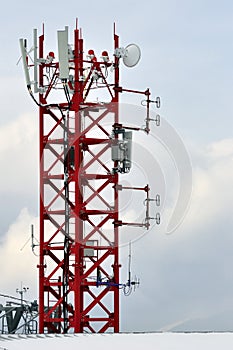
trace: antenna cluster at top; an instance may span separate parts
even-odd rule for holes
[[[37,29],[33,29],[33,46],[29,51],[27,47],[27,41],[21,37],[20,42],[21,56],[23,63],[26,84],[29,89],[33,84],[34,88],[34,93],[41,93],[45,92],[43,87],[38,86],[38,66],[43,63],[46,64],[52,64],[55,60],[55,55],[52,51],[47,54],[46,58],[38,57]],[[70,66],[74,57],[74,52],[71,45],[69,44],[68,33],[68,26],[66,26],[64,30],[57,31],[58,57],[59,77],[61,81],[71,81],[70,70]],[[137,65],[141,57],[141,51],[138,45],[134,44],[130,44],[125,47],[116,48],[114,54],[117,58],[122,59],[123,63],[126,67],[133,67]],[[114,63],[110,61],[109,53],[104,49],[101,56],[102,63],[108,68],[109,66],[114,71]],[[98,60],[93,49],[89,49],[87,55],[87,63],[93,63],[98,61]],[[100,77],[96,71],[93,71],[92,77],[96,80]],[[33,65],[33,78],[31,78],[30,69]],[[29,55],[33,50],[33,58]],[[30,58],[32,62],[28,59]]]
[[[156,108],[160,108],[160,98],[151,99],[149,89],[142,91],[131,90],[123,88],[118,84],[116,85],[109,83],[109,72],[115,72],[116,77],[119,65],[121,60],[126,67],[133,67],[137,65],[141,57],[141,51],[138,45],[132,43],[124,47],[118,47],[118,41],[115,45],[112,61],[107,50],[103,50],[99,58],[93,49],[89,49],[85,55],[82,47],[74,49],[69,42],[69,29],[67,25],[64,30],[57,30],[57,42],[58,52],[57,56],[52,50],[45,54],[38,49],[38,42],[37,29],[33,29],[33,47],[28,51],[26,39],[20,39],[21,56],[23,64],[26,82],[29,93],[38,106],[47,107],[56,107],[60,110],[70,110],[73,102],[73,97],[77,88],[77,82],[82,83],[82,99],[83,103],[87,102],[91,90],[105,87],[109,92],[112,99],[114,94],[123,92],[140,94],[146,97],[140,102],[146,109],[145,125],[138,128],[134,128],[134,130],[143,130],[148,134],[150,131],[150,123],[155,122],[156,126],[160,126],[160,116],[158,113],[155,118],[151,118],[150,111],[150,105],[155,104]],[[60,104],[45,102],[50,95],[50,90],[64,90],[68,104]],[[42,82],[38,80],[39,71],[42,66],[46,69]],[[34,96],[35,92],[45,96],[38,102]],[[75,74],[75,67],[80,65],[80,69]],[[40,41],[43,37],[42,35],[39,39],[39,47]]]

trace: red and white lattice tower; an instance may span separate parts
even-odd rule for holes
[[[32,97],[39,107],[40,177],[40,220],[39,253],[39,333],[94,332],[119,332],[119,290],[130,288],[138,282],[129,279],[125,285],[120,282],[119,243],[119,232],[122,225],[130,225],[148,228],[150,224],[149,207],[149,185],[139,188],[123,187],[119,182],[120,174],[129,172],[131,165],[131,149],[132,131],[140,128],[131,128],[123,125],[119,118],[119,94],[125,91],[145,95],[147,117],[145,131],[149,134],[149,106],[151,102],[149,89],[142,92],[122,88],[119,83],[119,62],[125,58],[125,64],[133,66],[138,60],[141,53],[135,44],[127,50],[119,47],[119,38],[114,29],[114,58],[111,63],[107,52],[103,50],[101,58],[97,58],[93,50],[88,50],[88,55],[84,57],[83,41],[80,29],[76,26],[73,45],[68,45],[68,27],[58,33],[58,56],[51,52],[44,52],[44,31],[37,39],[37,30],[34,30],[34,58],[31,64],[24,39],[20,39],[21,50],[28,90]],[[125,189],[145,191],[146,204],[146,217],[144,223],[125,223],[119,217],[118,193]],[[106,103],[93,100],[94,92],[101,89],[108,95]],[[108,83],[107,72],[112,71],[112,81]],[[34,79],[29,78],[32,70],[34,74]]]

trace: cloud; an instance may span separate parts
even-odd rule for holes
[[[38,233],[38,219],[29,213],[28,209],[24,208],[21,211],[15,222],[11,224],[5,237],[5,238],[0,247],[0,256],[1,274],[0,293],[16,296],[16,288],[21,288],[21,281],[24,287],[29,287],[29,292],[25,295],[25,299],[30,300],[30,299],[34,300],[37,296],[37,292],[36,288],[37,282],[37,270],[36,266],[38,262],[38,258],[33,254],[30,248],[31,240],[30,242],[31,224],[35,225],[34,226],[35,233]],[[1,303],[5,303],[5,300],[1,299]]]
[[[232,185],[233,171],[232,154],[233,156],[233,139],[226,139],[211,144],[201,149],[195,148],[190,152],[195,160],[193,164],[193,193],[190,208],[182,225],[171,235],[165,235],[165,224],[155,228],[133,245],[133,274],[136,273],[141,278],[141,286],[132,299],[122,299],[123,326],[130,330],[152,330],[165,329],[172,325],[180,330],[222,330],[231,329],[233,304],[233,279],[232,266],[233,262],[232,251],[233,242],[232,229],[233,222],[232,213],[232,207],[233,189]],[[135,313],[136,307],[140,318],[129,317]],[[166,207],[164,214],[166,218]]]
[[[37,189],[38,169],[38,140],[37,123],[34,114],[23,114],[16,119],[7,123],[0,127],[0,152],[1,176],[2,180],[0,184],[0,192],[7,193],[14,193],[15,195],[24,194],[31,194],[36,187]]]
[[[199,225],[210,224],[216,220],[220,220],[226,216],[231,217],[231,210],[233,202],[233,189],[231,184],[233,176],[233,139],[225,139],[218,142],[210,143],[202,152],[201,158],[199,152],[199,161],[194,168],[194,175],[193,186],[194,190],[193,194],[193,198],[189,214],[187,218],[186,226],[193,227],[199,222]]]
[[[232,252],[233,239],[231,229],[233,222],[231,211],[232,207],[233,189],[231,185],[233,174],[233,139],[226,139],[211,144],[201,149],[194,147],[191,152],[194,159],[193,166],[193,193],[190,208],[182,225],[172,235],[166,235],[164,229],[166,225],[156,226],[144,237],[133,244],[132,276],[136,275],[140,277],[141,283],[139,290],[129,298],[122,297],[122,330],[152,330],[165,329],[178,326],[179,330],[191,329],[222,329],[218,315],[223,315],[225,321],[224,325],[225,329],[232,323],[233,296],[233,275],[231,269],[233,263]],[[11,294],[15,295],[15,289],[20,287],[21,282],[30,288],[27,299],[33,299],[37,297],[37,268],[38,258],[31,253],[30,243],[21,249],[30,237],[30,225],[34,223],[38,233],[37,218],[30,214],[29,209],[22,209],[17,219],[10,226],[0,249],[0,262],[2,267],[1,282],[1,293]],[[25,124],[17,123],[13,124],[13,131],[19,146],[27,139],[29,143],[33,144],[33,133],[28,125],[29,117],[25,116],[21,119]],[[123,266],[121,270],[122,282],[127,281],[127,247],[122,247],[121,253]],[[28,128],[25,138],[21,136],[19,124],[24,130]],[[197,320],[201,320],[199,328]],[[130,218],[134,213],[129,212]],[[134,316],[140,313],[140,317]],[[16,150],[17,146],[11,148]]]

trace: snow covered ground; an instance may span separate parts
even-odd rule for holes
[[[226,350],[233,348],[233,333],[169,333],[165,332],[163,333],[113,334],[86,334],[64,335],[42,335],[32,336],[5,335],[0,336],[0,350],[20,350],[22,349],[27,350],[31,349],[35,350],[40,349],[46,350],[49,349],[64,350],[65,348],[74,349],[82,348],[89,349],[102,350],[105,348],[113,350],[118,349],[128,349],[126,348],[137,350],[141,349],[150,350],[150,349],[157,350],[215,350],[223,349]]]

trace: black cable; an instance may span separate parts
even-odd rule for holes
[[[38,102],[35,98],[30,85],[27,85],[28,90],[31,97],[36,104],[37,106],[42,107],[57,107],[61,113],[63,119],[64,119],[64,115],[62,110],[59,104],[44,104],[44,105]]]
[[[63,87],[65,94],[69,107],[68,109],[70,109],[71,105],[71,101],[69,92],[66,81],[64,84],[63,82]]]

